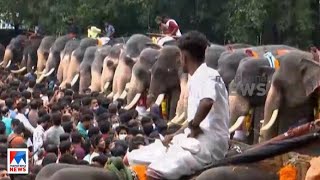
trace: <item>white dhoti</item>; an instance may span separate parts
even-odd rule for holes
[[[163,177],[161,178],[170,179],[177,179],[185,175],[191,175],[198,171],[203,169],[211,165],[215,161],[221,159],[225,155],[219,152],[218,151],[218,155],[215,151],[215,147],[220,146],[218,149],[222,146],[227,148],[228,144],[215,143],[213,139],[209,136],[204,134],[199,135],[198,139],[192,138],[187,138],[187,134],[179,134],[173,138],[172,143],[167,149],[159,139],[154,143],[137,150],[128,153],[127,157],[130,165],[139,164],[145,164],[149,165],[148,169],[155,171]]]

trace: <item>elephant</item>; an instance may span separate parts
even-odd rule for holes
[[[113,46],[117,44],[124,44],[128,41],[129,37],[120,37],[118,38],[114,38],[110,39],[110,41],[106,44],[112,46]]]
[[[230,85],[229,84],[234,78],[240,62],[243,59],[247,57],[253,56],[257,56],[262,57],[266,50],[270,52],[275,56],[279,54],[281,51],[290,50],[296,50],[298,49],[289,46],[283,45],[267,45],[265,46],[260,46],[240,49],[230,50],[222,53],[218,61],[218,71],[224,82],[225,82],[226,86]]]
[[[60,75],[57,78],[60,83],[66,80],[67,76],[68,68],[70,62],[71,56],[73,51],[78,48],[80,44],[80,40],[76,39],[71,39],[73,40],[69,40],[65,46],[64,50],[62,52],[63,56],[61,57],[61,61],[59,65],[58,72],[57,74]]]
[[[151,74],[151,78],[148,95],[147,96],[147,106],[149,107],[155,103],[158,105],[164,100],[165,95],[168,95],[169,102],[168,105],[168,118],[171,119],[175,117],[177,104],[179,99],[180,99],[181,89],[180,83],[188,76],[182,72],[182,68],[179,61],[180,57],[180,49],[176,46],[164,46],[160,51],[158,59],[152,67]]]
[[[40,74],[45,68],[46,62],[48,58],[50,51],[50,49],[53,45],[56,39],[56,37],[52,36],[47,36],[43,38],[37,51],[37,71],[38,73],[36,74]]]
[[[19,63],[20,63],[23,57],[23,53],[26,41],[28,40],[28,37],[24,35],[18,35],[17,37],[13,38],[12,39],[7,47],[6,46],[5,53],[3,59],[3,60],[1,63],[2,67],[7,68],[8,68],[12,65]]]
[[[152,43],[152,40],[148,37],[144,35],[138,34],[133,34],[129,39],[125,45],[124,49],[120,56],[119,63],[115,71],[115,74],[113,80],[112,92],[108,95],[108,99],[109,97],[115,101],[118,99],[125,89],[126,84],[129,83],[129,82],[131,78],[132,68],[135,63],[139,58],[139,56],[142,50],[148,47],[148,43]]]
[[[5,52],[5,48],[1,43],[0,46],[0,64],[2,62],[4,57]]]
[[[91,92],[100,92],[101,88],[102,88],[101,86],[103,66],[104,59],[109,55],[111,48],[111,46],[107,45],[108,46],[99,47],[95,53],[95,56],[91,66],[91,84],[89,88],[90,88]],[[81,76],[80,77],[81,79]]]
[[[42,37],[38,36],[34,37],[34,38],[26,40],[25,45],[25,47],[23,51],[23,55],[19,70],[11,70],[12,73],[21,73],[25,71],[30,72],[37,66],[37,51],[42,41]]]
[[[113,79],[115,71],[118,65],[121,52],[123,50],[124,44],[117,44],[113,46],[112,46],[108,55],[104,60],[103,63],[103,68],[101,78],[101,92],[103,92],[108,89]]]
[[[285,132],[290,128],[315,119],[314,108],[320,105],[319,99],[320,95],[319,87],[320,85],[320,64],[313,60],[313,56],[310,52],[293,51],[280,57],[281,63],[280,69],[276,71],[273,76],[270,89],[268,93],[264,109],[264,116],[263,125],[260,131],[261,137],[260,141],[263,142],[281,133]]]
[[[69,35],[64,35],[66,36],[62,36],[56,39],[54,43],[50,49],[50,53],[49,54],[48,59],[46,62],[45,68],[41,75],[37,80],[37,83],[39,83],[45,78],[49,76],[55,72],[55,71],[58,72],[58,68],[60,63],[61,57],[61,53],[64,49],[66,44],[69,40],[73,39],[73,37]],[[57,77],[60,77],[62,75],[57,75]],[[61,74],[61,71],[60,72]]]
[[[115,173],[106,170],[102,168],[98,168],[87,166],[79,165],[75,165],[59,163],[60,164],[50,164],[42,168],[36,177],[36,180],[66,180],[64,179],[73,180],[83,179],[90,180],[113,180],[118,179]]]
[[[154,64],[155,63],[160,52],[158,50],[151,48],[145,48],[141,53],[139,59],[135,64],[132,69],[132,73],[131,78],[128,89],[127,101],[127,105],[129,105],[124,108],[126,109],[130,109],[134,107],[143,94],[148,88],[150,84],[151,74],[151,69]]]
[[[89,88],[91,81],[91,67],[93,62],[95,58],[95,54],[97,50],[97,46],[91,46],[86,49],[84,56],[79,68],[79,75],[80,79],[79,84],[79,93],[82,94],[86,91],[85,90]]]
[[[83,60],[86,49],[91,46],[96,46],[98,43],[99,42],[95,39],[89,38],[85,38],[83,39],[82,39],[78,48],[74,50],[71,56],[71,59],[68,68],[67,73],[67,77],[65,81],[64,81],[60,84],[60,88],[65,88],[65,86],[67,83],[71,83],[72,87],[78,81],[80,69],[80,65]]]
[[[279,179],[278,175],[275,173],[266,171],[261,168],[254,167],[250,166],[222,166],[224,167],[219,167],[210,169],[203,172],[197,177],[196,176],[196,180],[206,180],[210,179],[217,180],[245,180],[249,179],[270,180],[275,180]]]

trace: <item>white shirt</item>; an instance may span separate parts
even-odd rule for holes
[[[20,113],[18,113],[15,118],[17,119],[24,124],[25,128],[31,132],[32,133],[34,132],[35,128],[31,125],[29,121],[24,114]]]
[[[228,97],[228,93],[226,89],[225,85],[222,79],[217,71],[213,69],[208,67],[204,62],[194,73],[190,78],[188,82],[189,97],[188,98],[188,120],[189,122],[194,119],[196,112],[201,100],[207,98],[212,99],[214,102],[213,107],[205,118],[200,124],[200,127],[204,133],[205,136],[209,137],[211,145],[207,144],[206,145],[210,150],[212,152],[217,155],[218,159],[223,158],[220,156],[224,156],[228,149],[229,132],[228,128],[230,119],[229,112]]]
[[[34,130],[33,137],[33,152],[35,152],[42,147],[44,140],[44,135],[45,131],[43,127],[41,125],[37,125],[36,129]]]

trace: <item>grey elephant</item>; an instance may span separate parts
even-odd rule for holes
[[[132,69],[132,74],[128,89],[127,101],[127,105],[124,109],[130,109],[134,107],[149,87],[151,78],[151,70],[158,57],[160,52],[158,50],[150,48],[145,48],[141,53],[139,59],[135,64]]]
[[[39,47],[37,51],[38,62],[37,63],[37,74],[41,74],[42,72],[45,68],[46,62],[49,56],[50,50],[50,49],[53,45],[56,39],[56,37],[52,36],[47,36],[43,38]]]
[[[111,46],[107,45],[108,46],[99,47],[95,53],[94,59],[91,65],[91,84],[89,88],[90,88],[91,92],[100,92],[101,88],[101,83],[103,67],[104,59],[109,55],[111,48]],[[81,79],[81,76],[80,77]]]
[[[0,63],[2,63],[4,57],[5,51],[6,48],[4,48],[6,47],[1,44],[0,45]]]
[[[68,35],[64,35],[66,36],[62,36],[56,39],[54,43],[50,49],[50,51],[48,59],[46,62],[45,68],[41,75],[37,80],[38,83],[42,81],[45,78],[53,74],[53,73],[58,71],[58,69],[60,62],[61,58],[61,54],[64,49],[67,42],[72,39],[72,37]],[[60,75],[57,76],[60,77]]]
[[[36,180],[77,180],[81,179],[92,180],[113,180],[118,179],[116,175],[113,173],[104,169],[100,168],[96,168],[88,166],[73,165],[67,164],[50,164],[41,169],[41,170],[36,177]]]
[[[125,89],[126,84],[130,82],[132,72],[132,68],[139,58],[139,56],[142,50],[148,47],[148,43],[151,43],[152,41],[150,38],[144,35],[139,34],[135,34],[130,37],[130,38],[125,45],[123,52],[121,53],[119,63],[116,69],[115,74],[113,80],[112,93],[108,95],[108,97],[114,99],[112,100],[117,100],[123,92]]]
[[[117,45],[112,46],[108,55],[103,61],[103,68],[101,78],[101,87],[100,91],[102,92],[107,91],[111,84],[112,87],[112,83],[115,71],[119,63],[119,58],[124,46],[124,44],[115,44]]]
[[[75,50],[73,51],[70,62],[68,68],[67,73],[67,77],[65,81],[64,81],[60,84],[60,88],[65,88],[65,86],[67,83],[71,83],[72,86],[76,84],[74,83],[77,83],[79,76],[80,69],[80,65],[83,60],[85,52],[88,47],[95,46],[99,43],[98,42],[96,39],[89,38],[85,38],[81,40],[79,47]]]
[[[65,47],[61,54],[62,54],[61,61],[59,65],[57,76],[57,79],[60,83],[66,80],[68,71],[68,67],[70,63],[72,52],[79,47],[80,43],[80,40],[76,39],[71,39],[73,40],[69,40],[65,46]]]
[[[320,104],[319,99],[320,95],[319,91],[320,81],[320,63],[313,61],[313,56],[311,53],[299,51],[294,51],[278,58],[282,61],[279,70],[274,73],[270,89],[268,93],[264,109],[264,119],[263,126],[260,131],[261,135],[261,141],[265,141],[279,134],[286,132],[289,128],[311,121],[315,119],[314,109]]]
[[[23,35],[18,35],[17,37],[13,38],[7,46],[4,55],[2,63],[1,61],[1,66],[5,68],[9,68],[11,65],[15,64],[20,63],[23,57],[23,52],[25,47],[25,43],[26,43],[28,39],[27,36]]]

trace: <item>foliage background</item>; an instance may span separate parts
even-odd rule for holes
[[[77,24],[82,28],[82,32],[85,33],[88,26],[95,25],[102,28],[105,21],[111,22],[116,28],[117,36],[128,36],[135,33],[157,32],[157,26],[154,20],[157,15],[168,15],[175,19],[180,25],[182,32],[186,32],[195,29],[205,33],[210,40],[215,43],[224,44],[228,42],[235,42],[249,43],[254,45],[258,44],[281,43],[306,48],[312,44],[319,45],[320,40],[319,11],[319,0],[211,0],[0,0],[0,10],[1,18],[13,22],[17,28],[21,23],[31,28],[38,24],[42,25],[48,34],[61,34],[65,33],[67,26],[66,22],[71,16],[75,19]]]

